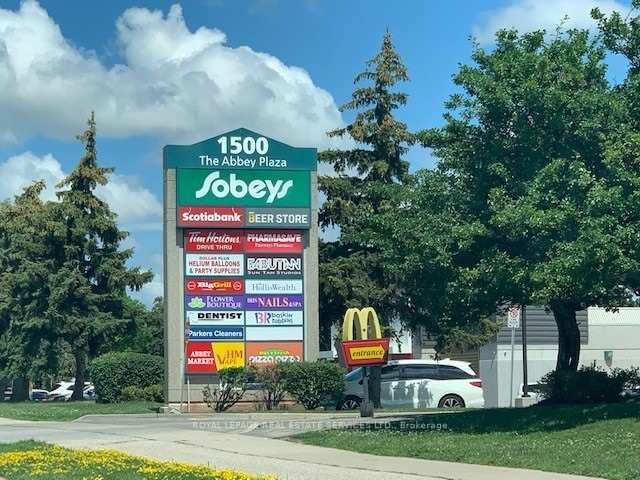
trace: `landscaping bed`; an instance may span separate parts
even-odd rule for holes
[[[260,477],[229,470],[217,470],[202,466],[179,463],[150,460],[110,450],[74,450],[32,441],[0,445],[0,477],[5,477],[9,480],[31,480],[35,479],[48,480],[252,480],[275,480],[275,477]]]

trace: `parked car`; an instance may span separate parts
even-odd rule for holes
[[[73,393],[74,385],[75,381],[64,381],[54,384],[52,389],[48,394],[47,400],[52,401],[69,401]],[[95,387],[89,382],[85,382],[83,390],[83,400],[95,400]]]
[[[482,383],[468,362],[449,360],[408,360],[393,360],[381,368],[381,403],[383,407],[400,408],[462,408],[466,407],[479,408],[484,406]],[[344,395],[338,408],[347,409],[354,409],[358,407],[363,397],[363,368],[358,368],[348,373],[345,377],[346,386]]]
[[[48,392],[47,390],[39,389],[32,389],[29,393],[29,400],[34,401],[40,401],[47,400],[48,398]]]

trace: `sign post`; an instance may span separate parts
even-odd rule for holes
[[[288,361],[315,360],[319,354],[318,289],[318,254],[316,149],[293,147],[255,132],[242,128],[190,145],[166,145],[163,150],[164,184],[164,246],[166,403],[178,403],[184,385],[216,383],[217,373],[225,368]],[[194,401],[201,401],[201,392],[194,388]]]
[[[360,407],[360,417],[373,417],[374,413],[373,405],[370,400],[368,384],[369,378],[369,367],[387,364],[390,338],[383,338],[378,317],[374,309],[370,307],[361,309],[353,308],[348,309],[344,317],[342,331],[342,341],[340,347],[342,364],[348,368],[357,367],[363,367],[363,397]]]
[[[514,361],[515,339],[515,330],[520,327],[521,312],[520,308],[515,307],[508,309],[507,320],[507,325],[511,330],[511,354],[510,377],[510,407],[514,407]]]

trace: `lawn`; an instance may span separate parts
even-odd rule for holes
[[[267,477],[258,477],[228,470],[215,470],[208,467],[144,459],[115,451],[105,450],[73,450],[37,442],[29,441],[10,444],[0,444],[0,475],[12,480],[151,480],[250,480],[267,479]],[[272,476],[268,479],[275,480]]]
[[[136,401],[111,404],[103,404],[92,401],[79,401],[77,402],[0,402],[0,417],[23,420],[37,420],[66,421],[75,419],[88,414],[118,414],[149,413],[157,411],[158,404],[148,402]]]
[[[528,468],[557,472],[596,476],[617,480],[640,480],[640,403],[599,406],[538,406],[525,409],[490,409],[467,411],[452,415],[416,415],[415,420],[407,422],[394,422],[386,428],[359,427],[354,429],[330,430],[302,434],[292,439],[306,443],[381,455],[413,457],[436,460]]]

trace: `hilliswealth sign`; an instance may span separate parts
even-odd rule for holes
[[[179,403],[185,397],[185,384],[211,383],[219,371],[230,367],[311,360],[318,357],[318,304],[317,153],[317,149],[294,147],[247,129],[242,128],[190,145],[166,145],[163,150],[164,184],[164,243],[166,396],[168,403]],[[200,400],[201,388],[191,388],[191,400]]]

